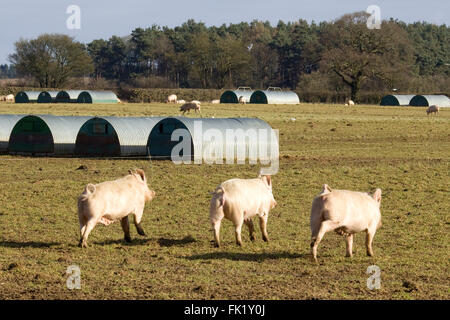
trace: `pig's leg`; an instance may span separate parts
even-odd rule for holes
[[[243,217],[243,213],[242,216],[241,214],[242,218],[238,218],[238,220],[234,222],[235,226],[235,233],[236,241],[237,245],[242,246],[242,241],[241,234],[242,226],[244,221]]]
[[[313,236],[312,239],[311,248],[311,252],[315,261],[317,261],[317,249],[318,245],[326,232],[331,231],[339,227],[339,223],[328,220],[321,222],[321,224],[319,230],[316,237]]]
[[[126,242],[131,242],[131,240],[129,226],[128,216],[125,216],[125,217],[121,219],[121,224],[124,234],[124,238]]]
[[[373,253],[372,244],[373,238],[375,234],[375,230],[372,230],[368,229],[366,235],[366,248],[367,254],[368,256],[372,256],[374,255]]]
[[[352,255],[353,238],[353,234],[348,234],[346,237],[346,257],[352,257],[353,253]]]
[[[85,232],[86,226],[86,220],[84,216],[79,216],[80,232],[80,243],[79,241],[80,245],[81,245],[84,232]]]
[[[245,220],[244,222],[247,226],[249,230],[250,238],[251,241],[254,241],[255,239],[254,232],[254,228],[253,221],[250,219]]]
[[[262,233],[262,237],[264,241],[268,242],[269,240],[267,230],[267,226],[268,216],[267,214],[263,214],[265,215],[259,217],[260,228]]]
[[[141,221],[143,213],[143,210],[139,210],[138,213],[135,213],[134,218],[134,223],[136,228],[139,235],[144,236],[146,235],[141,225]]]
[[[87,240],[89,235],[97,223],[97,220],[93,218],[91,218],[87,223],[84,228],[85,228],[81,238],[79,246],[82,247],[88,247]]]
[[[213,230],[214,236],[215,247],[220,247],[220,232],[221,220],[223,219],[214,219],[216,220],[212,220],[211,222]]]

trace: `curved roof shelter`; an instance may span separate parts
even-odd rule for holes
[[[250,103],[263,104],[299,104],[299,100],[298,96],[295,92],[291,91],[283,91],[278,87],[270,87],[266,90],[258,90],[252,93],[250,99]]]
[[[17,122],[26,115],[5,114],[1,114],[3,115],[0,115],[0,153],[2,153],[7,152],[10,136],[13,129]]]
[[[148,154],[147,143],[149,135],[155,124],[164,117],[96,117],[90,119],[84,123],[77,134],[76,141],[75,154],[85,156],[140,156]]]
[[[77,102],[78,97],[82,90],[61,90],[63,91],[59,91],[57,95],[56,94],[55,102],[62,103],[70,103]]]
[[[40,93],[39,91],[21,91],[17,93],[15,97],[15,103],[36,103],[38,99],[38,97]]]
[[[169,117],[161,120],[154,127],[149,136],[148,145],[151,157],[158,159],[171,159],[172,151],[177,155],[181,156],[185,160],[194,160],[195,162],[203,160],[209,161],[221,158],[212,150],[216,150],[223,155],[222,160],[231,158],[226,155],[232,155],[233,160],[240,159],[243,161],[250,158],[250,151],[256,151],[259,160],[267,161],[271,159],[270,153],[275,151],[278,158],[278,141],[271,140],[272,130],[269,124],[262,120],[255,118],[199,118]],[[177,129],[185,129],[179,131],[180,136],[175,133],[174,138],[177,141],[172,141],[172,136]],[[237,154],[238,150],[244,151],[238,156]],[[215,135],[222,137],[216,141]],[[187,148],[180,150],[181,144]],[[184,141],[185,138],[189,140]]]
[[[41,91],[39,95],[37,101],[39,103],[52,103],[56,101],[56,97],[59,91]]]
[[[380,105],[383,106],[408,106],[411,100],[414,96],[415,95],[385,95],[381,100]]]
[[[78,116],[64,116],[42,115],[29,115],[21,118],[15,125],[11,133],[7,150],[11,153],[21,153],[35,155],[69,155],[73,154],[75,147],[75,139],[82,125],[92,117]]]
[[[450,107],[450,98],[445,95],[415,95],[411,100],[409,105],[412,106],[427,106],[436,105],[440,107]]]
[[[250,102],[250,98],[252,94],[254,91],[249,87],[239,87],[238,89],[234,90],[228,90],[223,93],[220,98],[220,103],[239,103],[239,97],[243,96],[245,100],[246,104]]]
[[[115,93],[111,91],[92,91],[88,90],[86,91],[82,91],[79,95],[77,99],[77,103],[118,103],[118,101],[117,97]]]

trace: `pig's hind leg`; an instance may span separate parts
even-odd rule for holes
[[[366,249],[367,255],[371,257],[375,254],[373,252],[372,245],[373,240],[376,230],[367,229],[366,234]]]
[[[130,234],[129,223],[128,216],[126,216],[121,219],[121,224],[124,234],[124,238],[126,242],[131,242],[131,238]]]
[[[254,227],[253,222],[250,218],[244,221],[244,222],[247,226],[249,230],[250,238],[251,241],[254,241],[255,240],[254,231]]]
[[[326,221],[322,221],[322,222],[319,229],[317,233],[317,235],[312,234],[311,248],[311,252],[315,261],[317,261],[317,248],[319,244],[326,232],[331,231],[339,227],[339,222],[334,222],[330,220],[324,220]]]
[[[79,246],[82,247],[88,247],[87,240],[89,235],[97,223],[97,220],[93,218],[92,218],[90,219],[89,219],[84,227],[84,232],[82,232],[82,236],[81,237]]]

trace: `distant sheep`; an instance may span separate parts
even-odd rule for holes
[[[197,110],[201,113],[200,104],[195,104],[197,103],[189,102],[191,103],[186,103],[184,104],[180,107],[180,111],[183,112],[183,116],[186,112],[189,112],[192,108],[197,114]]]
[[[166,103],[177,103],[177,96],[174,94],[169,95],[166,99],[165,102]]]
[[[427,115],[429,115],[431,113],[435,113],[437,115],[439,111],[440,108],[436,105],[432,105],[428,107],[426,111]]]

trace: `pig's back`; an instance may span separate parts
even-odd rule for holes
[[[256,213],[260,211],[262,206],[271,199],[271,194],[268,188],[261,179],[230,179],[221,184],[222,189],[225,191],[225,197],[227,202],[232,204],[245,211],[249,211],[249,213]]]
[[[333,190],[332,192],[322,196],[324,200],[324,219],[330,219],[353,224],[365,224],[367,219],[375,215],[378,209],[375,201],[371,196],[366,193],[346,190]]]

